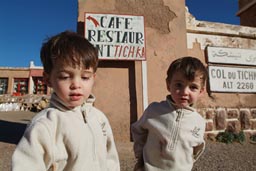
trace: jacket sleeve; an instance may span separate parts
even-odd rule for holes
[[[206,123],[204,119],[203,120],[201,123],[201,130],[203,131],[200,131],[200,141],[197,146],[193,147],[193,154],[194,162],[197,161],[204,151],[205,149],[205,143],[204,139],[205,127]]]
[[[107,165],[108,169],[106,170],[111,171],[120,171],[120,164],[118,154],[114,140],[114,139],[111,127],[107,119],[106,122],[106,126],[107,142]]]
[[[195,147],[193,147],[193,154],[194,162],[198,160],[201,155],[204,151],[205,147],[205,142],[203,142],[203,143]]]
[[[136,122],[132,124],[131,130],[132,132],[132,136],[134,143],[133,149],[134,151],[135,157],[137,160],[136,167],[141,168],[139,167],[143,167],[143,162],[144,164],[143,157],[143,149],[147,139],[148,133],[147,129],[145,127],[145,123],[147,119],[147,109],[143,114],[141,118]]]
[[[47,126],[39,122],[37,122],[37,124],[30,125],[26,130],[23,136],[17,146],[13,154],[12,159],[12,171],[45,171],[49,168],[51,164],[52,148],[51,139],[52,139],[49,133]]]

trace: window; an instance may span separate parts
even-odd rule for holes
[[[28,94],[28,79],[26,78],[15,78],[14,80],[14,84],[13,95],[20,96],[26,94]]]
[[[8,84],[8,78],[0,78],[0,94],[7,94]]]
[[[33,95],[34,94],[47,94],[47,87],[43,80],[43,77],[33,77],[34,85]]]

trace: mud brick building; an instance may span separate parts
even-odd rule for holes
[[[184,56],[196,56],[209,68],[209,76],[210,80],[207,86],[215,100],[210,99],[206,93],[200,101],[197,108],[207,121],[206,135],[215,135],[219,132],[231,129],[238,131],[242,130],[249,134],[256,134],[256,81],[255,77],[256,69],[256,38],[255,34],[256,30],[255,15],[256,1],[239,0],[239,9],[236,15],[240,18],[241,25],[234,25],[197,20],[189,11],[184,0],[155,0],[151,1],[145,0],[134,1],[130,0],[125,1],[121,0],[78,0],[77,32],[87,38],[100,49],[100,63],[97,73],[95,87],[93,91],[96,97],[95,105],[105,113],[109,119],[115,136],[118,141],[130,141],[130,125],[140,117],[149,103],[164,99],[168,92],[165,85],[166,71],[170,63],[177,58]],[[42,69],[32,65],[27,68],[0,68],[0,94],[10,94],[17,95],[39,93],[51,93],[44,85],[42,78]]]

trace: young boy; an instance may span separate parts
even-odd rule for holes
[[[188,171],[192,169],[194,163],[203,151],[205,146],[204,138],[205,126],[205,120],[195,110],[192,106],[196,103],[201,94],[203,93],[207,77],[207,71],[203,64],[197,58],[189,57],[184,57],[174,61],[170,66],[167,72],[167,76],[166,80],[167,90],[171,93],[167,97],[165,101],[151,103],[144,112],[142,117],[132,125],[132,133],[134,141],[134,151],[137,162],[134,169],[136,171]]]
[[[41,60],[43,64],[44,70],[43,74],[47,85],[53,89],[53,93],[50,101],[50,106],[39,113],[34,117],[16,148],[12,158],[12,171],[45,171],[49,170],[62,171],[83,171],[87,170],[94,171],[120,171],[119,160],[110,125],[104,114],[93,106],[94,96],[91,94],[98,62],[98,53],[94,46],[81,36],[71,31],[66,31],[52,37],[45,42],[41,49]]]

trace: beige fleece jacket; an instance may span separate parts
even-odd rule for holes
[[[159,103],[155,102],[149,105],[140,119],[132,125],[132,132],[134,143],[134,152],[138,162],[136,165],[135,170],[152,171],[190,171],[192,168],[194,163],[203,151],[205,146],[204,138],[205,126],[205,120],[193,108],[189,107],[181,109],[175,109],[168,97],[167,100]]]
[[[62,171],[120,171],[120,168],[118,156],[110,124],[104,114],[91,105],[95,98],[92,97],[88,99],[87,103],[74,109],[70,110],[65,107],[57,96],[53,93],[50,104],[50,107],[37,114],[27,128],[22,138],[16,148],[12,157],[12,171],[45,171],[49,170]]]

